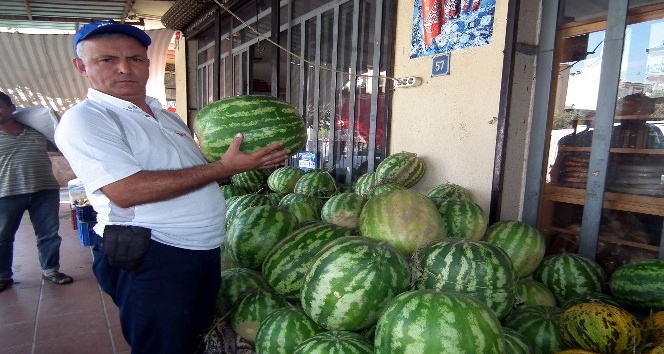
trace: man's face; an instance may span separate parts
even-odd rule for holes
[[[14,119],[12,115],[14,112],[16,108],[13,104],[9,105],[4,102],[4,101],[0,100],[0,123],[3,123],[8,122]]]
[[[144,101],[146,93],[146,86],[149,76],[149,61],[147,55],[147,49],[141,45],[139,41],[133,38],[107,38],[90,38],[81,43],[81,58],[74,59],[74,65],[81,74],[90,80],[93,88],[106,94],[132,102]]]

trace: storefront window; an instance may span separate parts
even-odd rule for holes
[[[603,170],[590,166],[607,166],[603,182],[601,219],[597,238],[595,259],[609,275],[619,266],[633,260],[661,257],[662,226],[664,218],[664,79],[664,7],[661,3],[652,5],[653,1],[633,1],[629,9],[616,91],[615,114],[606,121],[596,115],[602,90],[600,84],[606,59],[603,55],[607,39],[606,2],[584,2],[566,1],[558,32],[556,78],[550,126],[548,157],[546,161],[539,224],[550,240],[549,253],[578,252],[582,243],[584,207],[588,202],[589,178]],[[610,128],[605,131],[597,128],[600,124]]]

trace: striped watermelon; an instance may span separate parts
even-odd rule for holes
[[[505,337],[506,347],[505,354],[537,354],[542,352],[536,347],[526,338],[522,335],[511,328],[503,327],[503,332]]]
[[[429,198],[438,206],[444,201],[451,198],[462,199],[473,201],[472,195],[468,189],[459,185],[452,183],[445,183],[434,187],[429,190],[426,195]]]
[[[488,216],[480,206],[472,201],[461,199],[451,198],[441,203],[438,208],[440,214],[443,222],[443,232],[446,237],[459,238],[463,238],[473,240],[480,240],[484,236],[488,223]]]
[[[560,307],[565,310],[574,305],[582,303],[589,303],[598,302],[607,304],[612,305],[618,307],[622,307],[615,298],[610,295],[598,292],[587,292],[572,297],[562,303]]]
[[[632,314],[620,308],[606,304],[598,302],[594,303],[580,303],[565,310],[560,318],[559,328],[561,337],[568,346],[608,354],[619,354],[638,353],[644,341],[644,335],[640,322]]]
[[[321,170],[310,170],[301,177],[300,178],[295,185],[294,189],[294,193],[304,194],[314,196],[322,199],[326,199],[337,193],[336,182],[329,172]]]
[[[313,257],[329,243],[334,240],[351,234],[350,230],[336,225],[325,223],[317,223],[302,228],[292,233],[275,245],[265,259],[262,270],[264,276],[267,282],[276,291],[291,300],[299,300],[305,275],[312,261]]]
[[[603,292],[606,281],[604,272],[600,266],[595,262],[587,258],[577,254],[566,253],[551,255],[545,258],[533,274],[534,279],[541,282],[551,290],[556,298],[558,304],[560,305],[570,298],[588,292]]]
[[[232,197],[248,194],[248,192],[243,188],[239,186],[231,184],[227,184],[229,185],[224,185],[220,186],[220,188],[225,199],[226,200],[227,200]]]
[[[241,212],[251,207],[266,205],[272,205],[272,202],[270,198],[263,194],[247,194],[239,196],[230,198],[226,203],[226,210],[225,217],[226,221],[225,226],[227,230],[230,226],[234,217]]]
[[[354,189],[355,193],[361,196],[366,199],[369,199],[373,194],[373,192],[376,186],[375,172],[370,172],[364,174],[359,177],[355,184],[355,188]]]
[[[558,331],[559,319],[563,312],[561,308],[549,306],[529,306],[514,309],[504,320],[504,326],[514,330],[528,340],[544,354],[550,354],[567,348]]]
[[[280,193],[293,193],[295,185],[301,176],[302,177],[304,175],[304,171],[298,168],[290,166],[285,166],[278,168],[270,174],[267,180],[267,184],[270,189],[275,192]]]
[[[426,197],[412,190],[405,189],[391,191],[371,198],[366,202],[360,215],[360,231],[362,235],[389,243],[407,256],[412,255],[416,249],[426,244],[444,239],[442,221],[438,211],[433,203]]]
[[[284,196],[283,196],[278,205],[282,206],[293,203],[300,202],[305,202],[312,205],[319,213],[323,204],[319,198],[315,196],[299,193],[290,193]]]
[[[234,219],[226,234],[224,243],[234,261],[240,266],[261,271],[263,261],[274,245],[297,229],[299,225],[298,219],[285,209],[270,205],[251,207],[240,212]]]
[[[390,183],[386,183],[378,186],[373,190],[372,196],[376,196],[397,189],[401,190],[406,188],[402,186],[395,184]]]
[[[376,354],[432,354],[453,353],[458,354],[505,353],[505,340],[501,325],[491,310],[471,296],[456,292],[442,292],[431,290],[415,290],[402,293],[388,303],[378,320],[375,333],[374,350]]]
[[[544,238],[538,230],[522,222],[514,220],[504,220],[492,224],[487,230],[483,240],[496,245],[503,249],[511,258],[518,277],[524,277],[532,273],[539,265],[544,258],[546,243]]]
[[[620,267],[610,276],[609,285],[612,293],[620,303],[642,309],[664,310],[664,260],[658,259],[646,259],[631,262]]]
[[[334,224],[353,230],[359,229],[359,219],[362,208],[367,200],[355,193],[341,193],[333,196],[325,202],[321,210],[321,219],[326,222]]]
[[[414,186],[423,176],[425,172],[425,162],[414,153],[404,151],[399,153],[393,154],[387,157],[382,161],[378,165],[375,172],[375,181],[377,185],[389,183],[400,185],[406,188]]]
[[[273,192],[271,193],[264,194],[270,199],[272,205],[278,205],[281,200],[285,195],[285,194]]]
[[[240,336],[252,344],[255,343],[256,335],[259,329],[261,323],[268,315],[277,310],[284,307],[290,306],[287,300],[268,287],[262,287],[248,293],[240,302],[237,308],[232,312],[230,324],[234,331]]]
[[[306,340],[297,347],[293,354],[373,354],[373,347],[371,342],[360,334],[347,331],[327,331],[318,334]]]
[[[292,214],[299,220],[300,224],[304,224],[308,222],[316,221],[320,221],[320,208],[316,208],[310,204],[305,202],[293,202],[280,207],[288,211]]]
[[[233,268],[221,272],[221,284],[218,293],[216,305],[216,312],[218,316],[224,317],[239,305],[239,303],[246,295],[254,290],[266,285],[264,278],[260,272],[246,268]]]
[[[257,95],[242,95],[224,98],[207,105],[196,115],[193,127],[193,131],[199,140],[201,149],[207,161],[217,161],[226,151],[237,134],[241,133],[245,136],[239,149],[246,152],[253,152],[265,146],[278,141],[283,142],[283,149],[288,149],[294,154],[305,147],[307,136],[304,121],[296,108],[281,99],[269,96]]]
[[[231,180],[233,185],[240,187],[244,189],[250,193],[257,193],[267,189],[268,186],[267,181],[270,174],[267,170],[262,169],[258,170],[254,170],[243,172],[236,174],[232,175]]]
[[[567,349],[560,351],[559,351],[554,354],[601,354],[599,353],[593,352],[580,349],[572,348],[574,349]]]
[[[554,295],[543,283],[530,279],[519,279],[516,284],[517,307],[534,306],[556,306],[556,300]]]
[[[222,243],[220,247],[220,269],[223,273],[224,270],[240,267],[232,260],[232,258],[230,255],[228,250],[223,243]]]
[[[262,322],[259,328],[256,336],[255,347],[257,354],[292,354],[297,346],[309,338],[325,330],[308,317],[299,306],[290,306],[278,309],[267,316]]]
[[[347,236],[332,241],[314,257],[305,277],[300,298],[303,309],[313,320],[328,330],[359,330],[373,325],[384,305],[395,296],[409,288],[410,284],[410,276],[407,259],[393,247],[365,237],[357,236]]]
[[[463,239],[450,239],[430,244],[417,251],[413,258],[411,265],[415,289],[432,289],[442,291],[457,291],[474,297],[491,309],[499,319],[504,318],[514,305],[516,298],[516,278],[512,264],[506,253],[496,246],[486,242]]]

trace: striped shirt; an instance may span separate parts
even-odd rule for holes
[[[0,197],[31,193],[46,189],[59,189],[59,184],[54,176],[50,159],[47,150],[48,140],[40,133],[29,127],[25,126],[21,135],[15,136],[0,130]]]

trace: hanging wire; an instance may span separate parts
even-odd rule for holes
[[[270,38],[260,33],[256,29],[245,22],[244,20],[234,13],[226,6],[217,0],[213,0],[217,5],[232,16],[257,35],[259,41],[263,39],[274,45],[283,51],[311,66],[325,70],[342,74],[347,75],[356,79],[362,77],[380,79],[389,79],[398,83],[401,80],[391,77],[378,75],[356,74],[352,74],[348,72],[331,68],[324,65],[320,65],[312,61],[306,59],[292,52],[286,48],[275,42]]]

